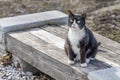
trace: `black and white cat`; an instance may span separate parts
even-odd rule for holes
[[[88,64],[90,60],[94,60],[97,50],[99,44],[97,42],[92,32],[87,28],[85,24],[86,14],[84,13],[81,15],[77,15],[73,14],[69,9],[68,13],[69,13],[68,23],[69,29],[67,37],[65,43],[64,48],[67,55],[69,59],[68,60],[68,64],[74,64],[76,60],[77,61],[81,61],[80,62],[81,67],[87,67],[87,62]]]

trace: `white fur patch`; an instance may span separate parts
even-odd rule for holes
[[[74,63],[74,61],[68,59],[68,64],[73,65]]]
[[[73,24],[70,26],[73,28],[79,29],[79,27],[77,23],[76,24],[76,20],[74,20]]]
[[[76,58],[74,58],[74,61],[80,61],[80,54],[77,54]]]
[[[82,67],[87,67],[87,63],[83,63],[79,65]]]
[[[79,41],[83,39],[85,36],[84,28],[80,30],[81,29],[71,28],[70,27],[68,34],[68,38],[70,41],[72,48],[73,52],[77,55],[79,54],[80,55],[80,50],[81,49],[76,46],[79,45]],[[78,55],[78,59],[80,59],[80,56],[79,56]]]

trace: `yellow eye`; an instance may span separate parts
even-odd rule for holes
[[[77,22],[78,23],[80,23],[79,19]]]
[[[73,20],[71,19],[68,20],[71,22],[73,22]]]

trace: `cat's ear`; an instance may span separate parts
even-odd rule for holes
[[[82,18],[86,19],[87,16],[86,13],[82,13],[81,17],[82,15]]]
[[[71,10],[68,10],[68,14],[69,16],[73,16],[74,15]]]

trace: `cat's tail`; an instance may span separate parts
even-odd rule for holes
[[[98,42],[97,46],[98,48],[101,44],[101,42]]]

